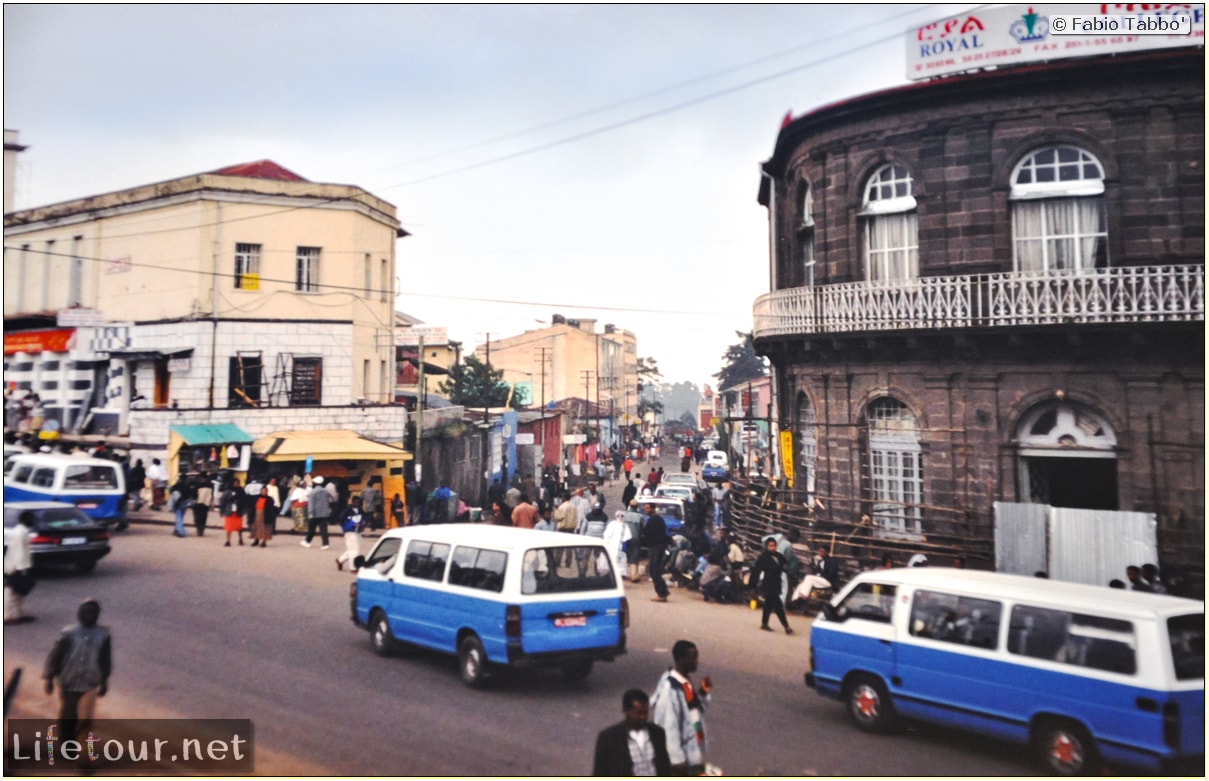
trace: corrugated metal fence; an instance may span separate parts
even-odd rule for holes
[[[1028,575],[1044,570],[1052,579],[1105,586],[1113,579],[1125,580],[1126,566],[1158,562],[1156,515],[1150,513],[1063,508],[1034,504],[995,502],[995,557],[997,571]]]

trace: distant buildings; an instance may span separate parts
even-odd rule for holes
[[[596,331],[597,320],[591,319],[572,319],[556,314],[550,326],[514,336],[489,339],[475,350],[476,358],[503,372],[504,381],[524,389],[531,406],[577,397],[597,405],[619,426],[638,422],[638,376],[637,337],[630,332],[607,323],[601,332]]]
[[[1120,577],[1118,563],[1157,555],[1164,567],[1204,568],[1204,333],[1205,161],[1204,49],[1197,47],[1023,65],[944,78],[858,97],[812,111],[785,124],[763,169],[759,200],[770,213],[772,288],[754,303],[754,347],[773,363],[778,425],[793,432],[796,486],[827,496],[832,518],[853,523],[868,514],[874,538],[920,550],[965,550],[984,560],[1001,556],[1011,538],[1028,547],[1015,562],[1066,568],[1066,579]],[[1073,571],[1093,558],[1103,568],[1090,575]],[[1059,515],[1091,526],[1048,526]],[[983,20],[969,29],[991,31],[991,20]]]

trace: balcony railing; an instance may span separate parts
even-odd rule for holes
[[[778,290],[758,297],[753,307],[754,337],[898,330],[1062,324],[1204,321],[1204,266],[1193,265],[1112,268],[1073,273],[1044,273],[1022,272],[862,282]]]

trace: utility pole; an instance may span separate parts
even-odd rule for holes
[[[545,461],[545,420],[544,416],[545,402],[545,375],[546,354],[547,348],[543,347],[539,348],[541,355],[541,420],[541,446],[543,465]]]
[[[482,482],[482,498],[481,503],[485,508],[487,498],[490,473],[490,438],[489,409],[487,389],[484,388],[483,402],[484,406],[484,420],[482,454],[483,477]],[[490,335],[488,331],[485,335],[486,339],[486,366],[485,377],[490,378]]]
[[[418,355],[419,361],[418,372],[418,393],[416,431],[416,451],[414,455],[414,480],[422,486],[422,445],[423,415],[425,400],[424,349],[424,339],[421,333],[418,342]]]

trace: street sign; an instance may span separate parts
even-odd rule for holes
[[[61,327],[97,327],[105,325],[105,319],[103,313],[98,310],[81,308],[69,308],[57,311],[57,325]]]

